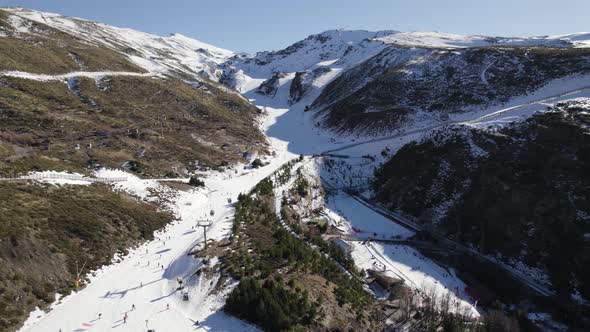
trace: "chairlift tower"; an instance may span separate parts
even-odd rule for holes
[[[212,225],[211,221],[207,220],[203,220],[205,221],[199,221],[197,225],[197,227],[202,227],[204,232],[204,248],[206,251],[207,247],[207,240],[206,231],[207,227],[211,226]]]

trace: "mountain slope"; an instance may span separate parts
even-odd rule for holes
[[[428,47],[412,47],[392,45],[369,60],[342,74],[328,85],[311,106],[320,113],[324,125],[342,133],[354,131],[370,134],[382,134],[417,121],[441,122],[447,120],[449,114],[465,112],[503,104],[515,97],[531,93],[553,80],[571,75],[590,73],[590,48],[504,47],[466,48],[448,50]]]
[[[234,53],[178,34],[173,34],[168,37],[162,37],[124,28],[115,27],[100,23],[78,18],[67,17],[57,14],[47,13],[20,8],[6,8],[5,11],[12,14],[10,21],[17,34],[37,34],[39,25],[48,26],[55,30],[77,38],[80,42],[98,47],[116,51],[125,55],[131,62],[149,72],[165,74],[174,73],[182,73],[193,77],[197,73],[214,78],[217,74],[217,65]]]
[[[418,222],[428,225],[462,242],[471,244],[483,252],[523,263],[546,272],[553,288],[566,302],[579,298],[590,299],[588,260],[590,253],[587,238],[590,233],[590,203],[587,198],[590,181],[587,170],[590,166],[589,117],[590,99],[583,98],[557,104],[551,111],[537,114],[528,120],[502,129],[487,129],[464,127],[452,127],[441,130],[419,142],[403,146],[376,174],[374,187],[377,199],[391,208],[412,215]]]
[[[464,36],[434,32],[356,31],[333,30],[310,36],[280,51],[260,52],[252,56],[242,54],[234,56],[222,65],[224,73],[221,81],[256,99],[258,95],[282,108],[297,105],[296,109],[312,110],[318,123],[329,129],[341,134],[385,135],[389,132],[420,122],[431,124],[447,121],[450,115],[502,105],[515,97],[530,94],[553,80],[590,72],[590,35],[585,33],[556,36],[521,38],[474,36]],[[281,88],[289,92],[277,94]]]
[[[5,151],[0,162],[0,172],[7,174],[46,169],[82,171],[86,166],[128,167],[145,175],[185,174],[203,167],[216,168],[243,161],[244,152],[265,152],[264,138],[257,128],[258,109],[236,93],[195,73],[206,69],[207,63],[188,47],[206,46],[196,41],[177,36],[162,38],[83,20],[19,9],[0,11],[0,25],[2,29],[0,57],[0,118],[3,124],[0,133],[0,144]],[[141,57],[159,65],[152,66],[136,60]],[[228,53],[214,48],[210,52],[223,55]]]
[[[128,248],[140,242],[152,239],[154,232],[173,220],[172,215],[158,210],[156,206],[137,201],[129,196],[115,193],[106,185],[76,186],[58,186],[20,183],[0,183],[0,260],[0,294],[0,331],[14,331],[36,306],[45,308],[55,300],[55,294],[67,295],[76,290],[74,284],[76,273],[84,264],[85,271],[93,270],[110,263],[113,255],[126,253]]]
[[[218,63],[231,53],[179,35],[164,38],[84,20],[21,9],[9,9],[0,11],[0,178],[22,175],[34,171],[59,170],[90,174],[103,167],[122,168],[144,177],[185,177],[197,171],[223,168],[247,161],[243,154],[266,153],[267,142],[258,128],[259,110],[237,93],[200,75],[214,74]],[[34,181],[0,182],[0,331],[15,331],[36,307],[47,309],[56,299],[56,295],[65,296],[71,293],[80,268],[83,285],[87,274],[115,261],[131,247],[154,238],[154,234],[176,219],[181,208],[200,203],[203,192],[184,184],[177,183],[168,187],[153,180],[140,198],[121,193],[104,184],[56,182],[48,185]],[[136,186],[148,183],[121,171],[115,171],[128,177],[125,185]],[[83,318],[76,314],[61,320],[56,330]],[[174,252],[175,257],[186,250],[187,243]],[[188,242],[195,241],[185,233],[182,237]],[[189,217],[197,218],[194,208]]]

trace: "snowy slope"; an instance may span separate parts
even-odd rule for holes
[[[167,37],[163,37],[125,28],[121,28],[79,18],[70,17],[21,8],[4,8],[4,10],[16,15],[11,18],[11,22],[20,33],[34,33],[34,29],[28,24],[27,20],[39,22],[72,35],[90,44],[106,47],[122,52],[128,56],[130,60],[147,71],[153,73],[160,73],[164,74],[172,72],[186,73],[193,77],[197,72],[207,77],[215,77],[218,73],[218,65],[234,54],[233,52],[201,42],[197,40],[178,34],[173,34]]]
[[[359,30],[354,31],[330,30],[316,35],[312,35],[282,50],[266,52],[260,52],[253,56],[242,54],[230,58],[224,65],[224,82],[241,92],[246,94],[257,89],[259,85],[279,73],[290,78],[283,83],[290,87],[297,72],[302,80],[302,86],[298,100],[305,96],[317,96],[323,87],[343,71],[375,55],[385,48],[385,44],[375,39],[393,33],[393,31],[382,31],[374,32]],[[293,101],[292,92],[285,97],[276,97],[277,102]]]

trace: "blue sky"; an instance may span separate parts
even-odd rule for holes
[[[479,34],[501,36],[525,36],[590,31],[590,22],[587,16],[590,11],[590,0],[357,0],[191,0],[37,0],[0,0],[0,6],[20,6],[91,19],[118,26],[131,28],[160,35],[176,32],[231,50],[253,52],[261,50],[280,49],[311,34],[334,28],[377,30],[388,29],[404,31],[437,31],[464,34]]]

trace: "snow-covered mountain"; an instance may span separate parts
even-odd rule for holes
[[[35,28],[30,21],[41,23],[76,37],[87,43],[112,49],[126,54],[132,62],[149,72],[154,73],[168,74],[174,72],[193,76],[197,73],[214,79],[219,73],[217,66],[233,55],[233,52],[178,34],[172,34],[167,37],[163,37],[126,28],[120,28],[84,19],[20,8],[7,8],[3,9],[15,15],[9,19],[18,34],[35,34]]]
[[[358,31],[330,30],[307,38],[279,51],[260,52],[252,56],[241,54],[232,57],[222,65],[224,75],[221,81],[254,99],[257,95],[274,100],[275,105],[291,106],[299,103],[298,108],[311,109],[324,126],[342,133],[359,133],[381,135],[417,121],[438,122],[445,121],[449,114],[469,111],[502,104],[515,97],[533,92],[553,80],[576,74],[584,74],[590,72],[590,33],[525,38],[511,37],[466,36],[434,32]]]
[[[297,42],[282,50],[260,52],[252,56],[244,54],[240,54],[231,58],[223,65],[225,72],[223,81],[243,93],[255,90],[263,94],[270,95],[275,94],[279,85],[293,83],[288,102],[293,103],[297,102],[312,91],[319,92],[325,85],[344,71],[368,59],[381,51],[386,47],[384,43],[375,39],[395,33],[392,31],[382,31],[374,32],[359,30],[353,31],[329,30],[316,35],[312,35],[301,41]]]

